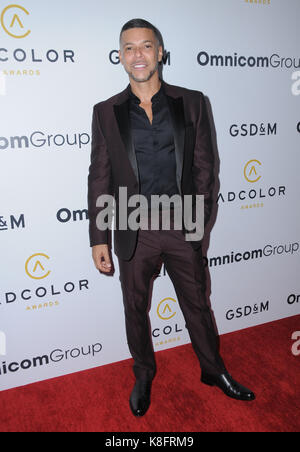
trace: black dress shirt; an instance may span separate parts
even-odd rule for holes
[[[166,194],[169,196],[179,193],[176,181],[176,160],[175,153],[174,136],[169,109],[166,96],[161,85],[160,90],[152,98],[152,104],[153,120],[151,124],[145,110],[139,106],[141,100],[134,95],[130,88],[130,119],[134,145],[139,173],[140,185],[140,194],[144,195],[147,199],[150,207],[150,199],[151,195],[159,195]]]

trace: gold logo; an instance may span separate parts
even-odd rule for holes
[[[172,318],[176,315],[176,311],[174,311],[174,302],[175,304],[177,303],[175,299],[171,298],[164,298],[159,304],[157,308],[157,313],[160,319],[164,320],[168,320]]]
[[[254,4],[258,4],[269,5],[271,4],[271,0],[244,0],[245,3]]]
[[[259,175],[259,167],[263,164],[257,160],[251,160],[245,165],[244,170],[244,176],[247,181],[251,183],[254,183],[261,179],[261,175]]]
[[[38,280],[46,278],[51,272],[49,269],[47,272],[47,266],[48,262],[47,262],[50,258],[46,254],[40,253],[38,253],[33,255],[28,258],[25,264],[25,269],[26,273],[30,278]]]
[[[0,20],[3,28],[6,33],[10,36],[14,38],[21,39],[26,37],[32,32],[30,30],[25,31],[24,23],[23,22],[24,18],[24,14],[28,16],[29,12],[23,7],[19,5],[13,4],[8,6],[2,11]]]

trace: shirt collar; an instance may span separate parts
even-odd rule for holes
[[[151,100],[153,105],[160,102],[163,97],[165,93],[164,92],[163,83],[161,83],[161,86],[158,92],[153,96]],[[139,105],[141,102],[139,98],[132,92],[131,85],[129,84],[128,88],[130,100]]]

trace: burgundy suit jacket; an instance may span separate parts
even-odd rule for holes
[[[137,163],[131,132],[129,116],[129,85],[125,90],[109,99],[94,106],[92,126],[92,141],[91,160],[88,179],[88,207],[90,226],[90,245],[111,244],[111,230],[102,231],[97,228],[96,219],[102,207],[96,207],[96,202],[99,195],[107,194],[114,195],[116,202],[116,215],[118,219],[118,199],[119,187],[127,187],[128,197],[135,194],[139,194],[140,187]],[[177,186],[181,195],[193,195],[197,194],[205,196],[205,225],[210,217],[212,205],[212,194],[214,179],[214,162],[210,128],[205,101],[202,93],[162,82],[167,98],[174,130]],[[134,255],[137,239],[137,231],[127,230],[114,230],[114,251],[119,258],[128,260]],[[190,242],[194,249],[198,249],[201,245],[200,241]]]

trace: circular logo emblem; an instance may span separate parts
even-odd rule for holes
[[[8,6],[2,11],[0,20],[3,28],[6,33],[11,37],[19,39],[27,37],[31,33],[31,29],[26,31],[23,22],[23,17],[25,13],[28,17],[29,13],[24,7],[17,5],[13,4]]]
[[[259,175],[259,167],[263,164],[257,160],[251,160],[245,165],[244,172],[244,176],[247,181],[251,183],[254,183],[261,179],[261,175]]]
[[[30,278],[38,280],[46,278],[52,272],[49,270],[47,270],[47,265],[50,258],[46,254],[40,253],[38,253],[33,255],[28,258],[25,264],[25,269],[26,273]]]
[[[175,306],[177,302],[175,299],[171,298],[164,298],[158,305],[157,309],[157,313],[160,319],[164,320],[168,320],[172,318],[176,315]]]

